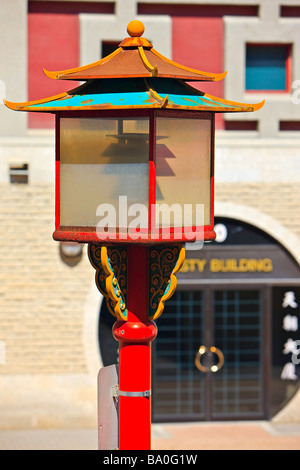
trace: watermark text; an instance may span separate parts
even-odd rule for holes
[[[204,204],[182,204],[176,203],[169,205],[165,203],[157,204],[150,204],[150,218],[148,205],[137,203],[128,205],[127,196],[120,196],[117,207],[109,203],[100,204],[97,208],[96,215],[100,219],[96,227],[97,236],[101,240],[111,240],[113,239],[124,240],[129,238],[133,240],[171,240],[184,240],[188,242],[197,242],[198,249],[200,248],[199,243],[203,242],[204,238]]]

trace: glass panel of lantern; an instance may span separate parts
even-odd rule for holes
[[[174,208],[172,212],[174,228],[181,227],[192,227],[210,225],[211,221],[211,134],[212,120],[206,119],[157,117],[156,126],[157,131],[156,148],[156,197],[157,205],[166,203],[169,208]],[[156,225],[163,229],[168,221],[163,219],[164,210],[156,211]]]
[[[149,160],[149,118],[60,118],[60,226],[71,227],[96,227],[101,213],[98,209],[100,204],[103,210],[115,209],[117,227],[122,220],[126,223],[126,218],[119,214],[119,196],[126,197],[128,207],[136,203],[145,204],[148,210]],[[148,217],[144,222],[147,228],[148,222]],[[112,229],[116,227],[107,227]]]

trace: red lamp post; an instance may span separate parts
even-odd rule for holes
[[[109,310],[117,319],[112,332],[119,345],[119,449],[150,449],[151,401],[151,342],[156,338],[157,330],[155,321],[163,311],[165,301],[172,295],[176,287],[176,274],[184,260],[184,242],[214,240],[214,116],[216,112],[250,112],[258,110],[263,104],[252,105],[233,102],[207,95],[190,86],[185,82],[222,80],[226,74],[212,74],[199,71],[177,64],[158,53],[149,41],[143,37],[144,27],[138,20],[128,24],[128,36],[111,55],[90,65],[57,72],[44,72],[51,78],[62,80],[86,80],[85,84],[60,95],[28,103],[4,102],[10,109],[33,112],[50,112],[56,114],[56,222],[53,236],[55,240],[88,243],[89,258],[96,271],[96,285],[105,297]]]

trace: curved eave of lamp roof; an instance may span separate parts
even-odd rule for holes
[[[140,109],[159,108],[219,112],[251,112],[259,110],[263,106],[265,101],[255,104],[249,104],[231,101],[216,97],[199,91],[179,80],[155,79],[148,80],[114,80],[92,80],[70,91],[40,100],[21,103],[15,103],[4,100],[5,105],[11,109],[20,111],[43,112],[78,111],[117,109]]]
[[[126,38],[120,45],[113,53],[102,59],[91,64],[71,69],[52,72],[43,69],[44,73],[50,78],[60,80],[83,80],[113,78],[149,78],[153,77],[179,79],[190,81],[204,81],[213,82],[223,80],[227,72],[217,74],[200,71],[179,64],[165,57],[155,50],[149,42],[143,38]],[[137,39],[142,45],[131,45],[137,43]]]

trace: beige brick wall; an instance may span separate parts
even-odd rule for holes
[[[216,183],[215,194],[215,201],[222,202],[229,202],[233,204],[248,206],[257,210],[263,214],[270,216],[292,232],[300,239],[300,218],[299,214],[300,194],[300,183],[277,183]],[[266,225],[265,230],[269,234],[269,229]]]
[[[59,253],[59,243],[52,239],[54,223],[54,185],[2,185],[1,187],[0,236],[0,257],[1,261],[0,280],[0,338],[6,344],[6,366],[0,366],[0,374],[49,374],[82,373],[87,372],[83,339],[83,309],[92,278],[92,269],[87,260],[85,248],[81,262],[75,267],[71,268],[61,261]]]

